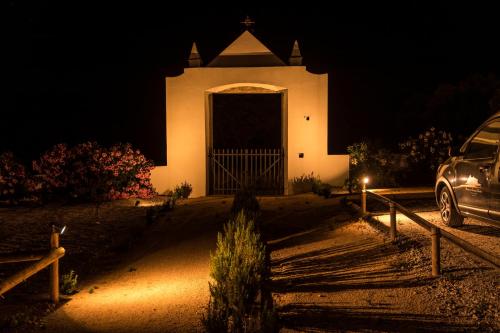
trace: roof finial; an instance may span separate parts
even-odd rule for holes
[[[302,57],[297,40],[295,40],[292,50],[289,60],[289,65],[294,66],[302,66]]]
[[[189,67],[200,67],[201,65],[201,59],[197,49],[196,43],[194,42],[193,41],[192,49],[190,55],[188,59]]]
[[[239,22],[244,25],[246,29],[247,30],[248,30],[252,29],[255,23],[255,21],[253,20],[247,15],[245,19],[243,21]]]

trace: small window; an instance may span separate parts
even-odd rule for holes
[[[500,140],[500,121],[496,121],[489,124],[478,133],[471,141],[467,149],[465,156],[466,159],[479,159],[494,158],[498,151],[498,147]]]

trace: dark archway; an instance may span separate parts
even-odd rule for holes
[[[282,105],[281,94],[277,93],[243,93],[237,94],[217,93],[213,95],[213,148],[238,149],[253,149],[258,148],[265,149],[282,147],[282,118],[281,111]]]

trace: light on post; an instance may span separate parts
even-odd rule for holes
[[[362,190],[361,195],[362,213],[364,216],[367,212],[366,203],[366,185],[368,184],[369,180],[369,179],[366,175],[362,180]]]
[[[369,178],[370,177],[366,176],[364,177],[362,183],[363,181],[363,190],[366,190],[366,186],[369,182]]]

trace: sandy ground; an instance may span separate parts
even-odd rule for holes
[[[453,228],[449,227],[442,222],[439,211],[420,212],[418,215],[441,228],[485,251],[497,257],[500,257],[500,223],[498,226],[475,219],[467,218],[464,221],[464,225],[458,228]],[[404,215],[398,213],[397,218],[397,225],[399,230],[404,233],[416,233],[422,235],[426,235],[422,228],[414,223]],[[383,215],[375,217],[386,226],[389,227],[390,221],[389,215]]]
[[[326,199],[310,194],[288,197],[259,197],[262,210],[261,220],[271,253],[273,278],[272,289],[283,331],[338,332],[491,331],[500,329],[498,272],[443,242],[443,277],[430,278],[430,247],[425,234],[413,229],[405,230],[401,221],[401,239],[395,244],[388,242],[383,223],[374,225],[358,220],[336,199]],[[216,235],[228,217],[232,198],[211,197],[187,200],[151,225],[145,225],[144,212],[128,206],[120,208],[111,203],[106,220],[124,228],[120,234],[135,236],[127,251],[116,251],[108,247],[109,256],[94,257],[94,270],[82,278],[80,291],[43,320],[43,332],[201,332],[200,318],[208,301],[209,252],[215,248]],[[105,233],[103,223],[97,225],[89,216],[89,222],[72,228],[91,234],[90,241],[103,232],[104,242],[113,235],[111,225],[107,225],[111,234]],[[39,216],[36,210],[18,212],[0,211],[0,219],[17,218],[28,215]],[[79,244],[68,242],[67,246],[88,256],[92,248],[85,246],[85,240]],[[70,209],[75,219],[81,218],[81,210],[92,214],[81,207]],[[118,220],[130,217],[129,223],[138,227],[132,229]],[[28,325],[20,328],[17,332],[37,331]],[[41,245],[45,246],[45,231],[40,233]],[[499,238],[493,235],[485,239],[494,243]],[[26,240],[29,230],[24,230],[22,239]],[[1,247],[14,246],[2,241]],[[72,254],[64,258],[72,263]],[[58,213],[67,220],[67,213]]]
[[[388,241],[387,228],[383,223],[371,223],[349,220],[342,223],[343,215],[337,215],[313,229],[271,241],[275,298],[280,314],[284,332],[419,332],[423,331],[496,332],[500,330],[500,276],[499,272],[447,242],[442,243],[442,277],[431,278],[430,251],[430,238],[424,230],[408,221],[399,220],[400,239],[394,244]],[[467,234],[469,227],[461,231],[454,231],[498,255],[498,229],[490,229],[484,234]],[[436,217],[436,212],[423,214]],[[481,222],[473,222],[486,228]],[[278,223],[273,229],[281,228]]]
[[[47,318],[47,331],[54,332],[195,332],[201,330],[200,319],[208,302],[209,252],[214,248],[217,231],[225,220],[230,207],[225,200],[206,198],[198,200],[192,200],[175,208],[167,218],[161,220],[147,232],[125,264],[110,273],[88,281],[83,291]]]

